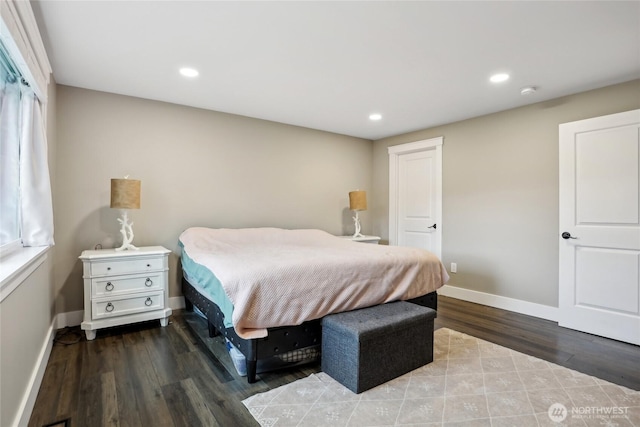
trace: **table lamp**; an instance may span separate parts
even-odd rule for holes
[[[122,217],[117,219],[121,226],[121,232],[123,239],[122,245],[115,251],[130,250],[135,250],[139,249],[132,244],[134,234],[132,230],[133,222],[129,222],[128,215],[128,209],[140,209],[140,194],[141,180],[129,179],[128,176],[123,179],[111,179],[111,199],[110,208],[121,209],[121,213]]]
[[[359,211],[367,210],[366,191],[357,190],[355,191],[349,192],[350,210],[355,211],[355,216],[353,217],[355,224],[355,231],[353,237],[364,237],[361,233],[361,227],[358,214]]]

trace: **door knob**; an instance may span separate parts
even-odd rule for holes
[[[563,232],[561,235],[562,238],[566,240],[567,239],[577,239],[577,237],[572,237],[570,233],[568,232]]]
[[[437,229],[437,224],[432,224],[434,225],[427,227],[430,228]]]

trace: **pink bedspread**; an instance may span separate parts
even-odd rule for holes
[[[446,283],[449,277],[440,260],[430,252],[414,248],[358,243],[337,237],[320,230],[287,230],[272,228],[230,229],[189,228],[179,238],[191,259],[209,269],[217,277],[234,306],[232,322],[238,335],[246,339],[265,337],[269,327],[297,325],[305,321],[320,318],[327,314],[352,310],[397,300],[411,299],[434,291]]]

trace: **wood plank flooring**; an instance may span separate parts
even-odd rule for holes
[[[246,397],[274,388],[319,371],[319,363],[259,375],[260,381],[249,385],[244,378],[237,375],[221,338],[208,338],[206,323],[191,313],[179,311],[172,316],[170,325],[162,329],[157,321],[98,331],[95,341],[87,341],[77,327],[59,341],[80,337],[79,343],[67,345],[56,343],[51,354],[29,426],[40,427],[67,419],[69,427],[100,426],[258,426],[241,403]],[[555,323],[506,311],[440,296],[436,328],[446,327],[640,391],[640,347],[558,327]]]

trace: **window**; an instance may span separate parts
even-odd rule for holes
[[[23,70],[28,68],[24,62],[16,59],[16,55],[21,56],[19,51],[8,49],[7,39],[3,36],[0,40],[0,200],[0,253],[6,252],[6,248],[42,246],[49,246],[53,244],[53,218],[46,135],[42,113],[43,104],[24,76]]]
[[[0,42],[0,256],[14,248],[19,246],[20,241],[19,208],[20,197],[19,192],[20,171],[19,167],[20,131],[20,108],[22,77],[10,57],[4,45]]]
[[[48,151],[43,118],[51,69],[30,3],[22,0],[0,0],[0,258],[0,302],[22,283],[46,258],[46,252],[53,243],[53,217],[48,165]]]

